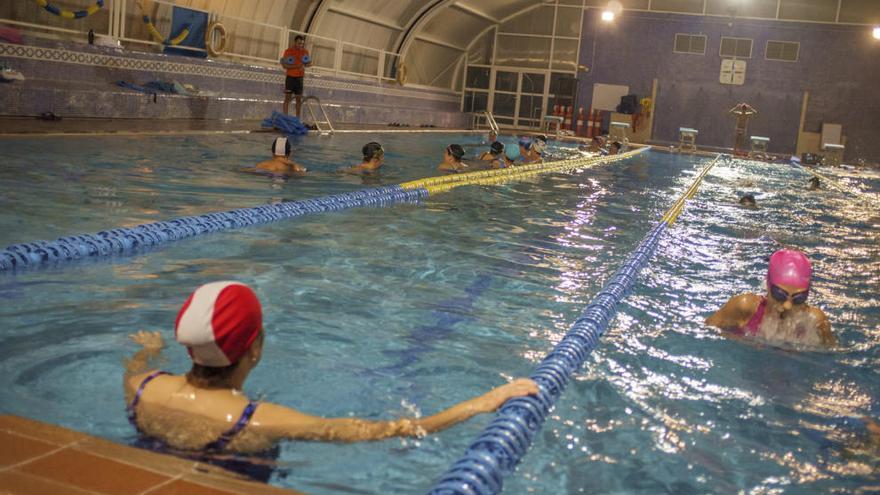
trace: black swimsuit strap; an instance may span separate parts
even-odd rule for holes
[[[140,384],[131,402],[127,408],[127,414],[130,423],[136,427],[136,408],[145,387],[149,382],[161,375],[167,375],[171,373],[163,371],[155,371],[146,377]]]
[[[256,402],[251,401],[244,409],[237,422],[232,428],[225,432],[216,440],[205,446],[203,450],[211,452],[223,450],[234,437],[247,426],[255,411],[258,404]]]

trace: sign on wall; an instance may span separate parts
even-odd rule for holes
[[[624,85],[616,85],[596,83],[593,88],[592,103],[592,108],[595,110],[615,111],[620,103],[622,97],[629,94],[629,87]]]
[[[743,85],[745,81],[746,68],[747,64],[746,60],[727,59],[723,59],[721,65],[720,76],[719,80],[721,84]]]

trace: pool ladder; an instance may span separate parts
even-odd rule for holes
[[[474,123],[473,127],[476,127],[478,121],[480,117],[485,118],[487,124],[492,131],[497,135],[499,134],[499,128],[497,122],[496,122],[492,113],[488,111],[483,111],[474,113]]]
[[[335,132],[332,125],[325,108],[318,97],[314,96],[308,96],[303,99],[303,103],[309,113],[312,122],[316,127],[319,133],[324,134],[332,134]],[[319,120],[316,116],[314,109],[311,103],[313,101],[316,103],[322,114],[324,120]],[[322,128],[322,124],[326,124],[326,129]]]

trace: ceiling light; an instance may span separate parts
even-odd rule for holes
[[[873,37],[876,39],[880,40],[880,27],[875,27],[873,30]]]
[[[601,19],[606,22],[610,22],[614,20],[615,16],[614,12],[613,12],[609,10],[604,10],[601,15]]]

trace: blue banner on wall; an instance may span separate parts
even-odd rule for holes
[[[208,18],[208,13],[202,12],[180,7],[173,7],[171,30],[169,38],[175,37],[185,29],[189,29],[189,35],[180,43],[175,47],[169,46],[164,49],[164,53],[202,58],[207,58],[207,53],[203,51],[196,51],[177,48],[182,46],[187,47],[205,49],[205,37]]]

